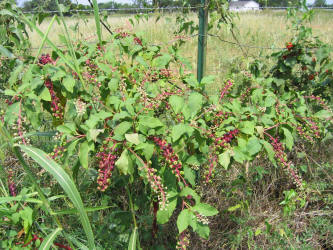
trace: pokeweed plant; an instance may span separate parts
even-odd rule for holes
[[[207,239],[209,235],[209,218],[219,213],[212,205],[203,202],[197,190],[200,185],[208,185],[213,182],[217,167],[227,169],[232,163],[247,165],[258,157],[268,157],[275,166],[284,170],[286,175],[302,195],[306,195],[307,187],[298,169],[288,157],[288,152],[292,151],[295,143],[301,139],[315,144],[326,132],[332,121],[332,112],[323,100],[313,104],[317,97],[309,97],[291,88],[281,94],[273,87],[269,78],[252,78],[250,89],[239,88],[233,92],[234,86],[241,84],[226,80],[214,95],[209,95],[205,88],[216,80],[214,76],[205,76],[200,83],[189,70],[176,47],[172,46],[166,50],[159,46],[151,45],[135,34],[120,30],[114,32],[109,41],[101,41],[91,44],[79,41],[64,50],[56,49],[50,54],[42,55],[35,63],[25,64],[21,74],[14,74],[11,83],[4,93],[11,99],[0,119],[3,128],[11,134],[17,133],[16,141],[24,145],[14,147],[19,157],[18,147],[34,159],[46,159],[71,182],[80,167],[82,171],[96,170],[94,187],[104,195],[111,195],[115,186],[111,183],[123,182],[128,195],[129,208],[133,222],[128,243],[130,250],[148,243],[141,237],[146,225],[138,216],[138,210],[148,207],[153,218],[150,228],[154,240],[159,234],[159,225],[171,222],[173,214],[177,216],[178,240],[173,246],[185,250],[190,244],[189,236],[190,228],[200,236]],[[58,132],[59,143],[47,157],[41,150],[33,149],[26,140],[27,132],[38,132],[47,122]],[[90,249],[94,247],[89,224],[78,199],[77,207],[90,244]],[[145,186],[142,190],[145,197],[141,203],[134,203],[131,190]],[[77,158],[78,164],[71,164]],[[22,18],[30,24],[27,17]],[[67,37],[68,45],[72,41]],[[46,38],[46,43],[53,43]]]

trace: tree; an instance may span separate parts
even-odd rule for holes
[[[326,7],[327,5],[326,0],[316,0],[314,4],[315,7]]]

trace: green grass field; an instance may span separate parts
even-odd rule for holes
[[[280,48],[285,46],[292,36],[292,31],[288,29],[289,23],[286,17],[285,11],[272,11],[268,11],[241,13],[235,20],[237,31],[237,38],[241,44],[260,47],[271,47]],[[212,74],[223,75],[234,65],[246,64],[252,58],[269,54],[272,50],[252,48],[244,47],[245,55],[238,46],[222,42],[216,37],[208,37],[207,66],[207,74]],[[162,44],[169,45],[175,38],[173,34],[175,26],[176,14],[163,14],[157,23],[156,20],[157,14],[152,14],[148,21],[144,19],[133,27],[129,21],[134,16],[128,15],[123,16],[117,15],[108,17],[107,21],[112,30],[122,28],[127,31],[133,31],[138,32],[152,44]],[[66,17],[67,23],[71,28],[73,40],[84,39],[91,41],[97,40],[93,16],[86,16],[84,17]],[[322,41],[331,44],[333,43],[333,35],[332,31],[333,23],[333,12],[329,11],[317,11],[314,16],[311,26],[315,35],[319,37]],[[197,44],[197,37],[191,37],[187,42],[182,49],[182,53],[192,62],[193,70],[196,70]],[[56,22],[50,33],[49,38],[57,44],[62,44],[58,34],[63,34],[63,27]],[[210,34],[218,35],[223,39],[228,41],[235,42],[226,26],[221,29],[209,31]],[[40,37],[35,33],[31,33],[30,38],[34,47],[38,47],[41,41]],[[45,32],[48,26],[48,21],[41,23],[40,29]],[[192,19],[197,22],[197,16],[192,13]],[[107,31],[104,29],[103,36],[107,40]]]

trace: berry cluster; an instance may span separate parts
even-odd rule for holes
[[[156,174],[157,170],[153,168],[150,168],[147,164],[143,164],[143,166],[139,168],[140,171],[144,171],[144,175],[147,179],[148,183],[150,184],[151,188],[155,194],[157,194],[159,202],[159,206],[161,209],[165,209],[167,206],[167,201],[168,203],[167,196],[166,191],[165,191],[167,188],[163,186],[161,177]]]
[[[180,161],[178,156],[174,151],[170,143],[168,145],[166,141],[162,139],[157,137],[153,137],[153,140],[155,143],[160,149],[161,150],[164,157],[164,160],[169,166],[172,170],[172,172],[177,176],[179,183],[181,180],[185,183],[186,183],[182,176],[182,170],[181,172],[182,165],[181,161]]]
[[[8,187],[10,195],[11,196],[15,196],[17,195],[16,186],[16,185],[13,179],[13,172],[14,171],[10,170],[8,171],[7,184],[8,182]]]
[[[289,51],[293,48],[293,44],[290,42],[289,42],[286,47],[288,50]]]
[[[51,108],[52,114],[55,118],[62,119],[63,117],[63,108],[60,102],[60,100],[58,96],[57,97],[55,90],[54,92],[54,87],[52,82],[50,79],[46,79],[44,83],[45,85],[48,89],[50,93],[51,97]]]
[[[53,64],[54,62],[49,54],[42,54],[40,58],[39,59],[39,64],[41,65],[45,65],[51,63]]]
[[[300,188],[302,187],[302,180],[301,178],[292,167],[292,162],[288,162],[287,157],[287,153],[286,155],[284,147],[282,144],[277,138],[271,138],[272,141],[271,144],[272,145],[275,152],[275,157],[277,160],[284,168],[290,176],[295,184],[296,185]]]
[[[239,131],[237,128],[226,133],[222,136],[220,137],[216,137],[214,140],[215,147],[218,151],[219,150],[226,148],[231,141],[236,137],[239,132]],[[211,136],[211,137],[215,137],[212,133]]]
[[[53,150],[54,151],[50,153],[50,157],[54,160],[59,160],[63,157],[64,153],[65,151],[66,153],[66,148],[63,146],[62,145],[60,146],[55,145]]]
[[[220,94],[219,102],[221,101],[226,94],[228,94],[229,91],[232,86],[233,86],[234,82],[231,80],[227,80],[226,84],[225,85]]]
[[[134,38],[134,43],[138,45],[143,46],[142,41],[137,37]]]
[[[15,103],[16,102],[20,101],[20,97],[16,96],[15,96],[10,100],[6,99],[5,102],[5,103],[9,105],[9,106]]]
[[[96,154],[98,161],[99,159],[99,168],[98,172],[99,172],[97,180],[98,186],[98,190],[102,191],[103,192],[107,189],[110,183],[110,179],[115,165],[116,159],[118,158],[117,151],[115,148],[116,145],[110,146],[109,144],[111,140],[110,138],[107,138],[104,142],[100,150],[101,151]]]
[[[189,240],[188,233],[185,231],[183,232],[179,235],[177,245],[177,249],[182,250],[186,250],[189,246],[190,241]]]

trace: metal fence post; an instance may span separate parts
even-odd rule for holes
[[[197,79],[200,83],[205,73],[206,61],[207,40],[208,19],[208,10],[206,7],[206,0],[199,0],[201,4],[201,6],[199,10],[199,26],[198,45],[198,49],[197,70]]]

